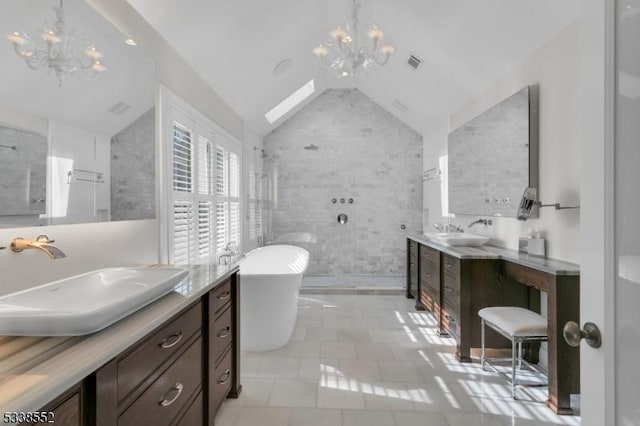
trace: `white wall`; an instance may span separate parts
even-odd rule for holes
[[[425,170],[437,165],[438,157],[447,154],[447,135],[450,129],[455,129],[527,85],[537,84],[539,88],[539,199],[545,203],[560,203],[564,205],[579,203],[580,181],[580,104],[579,91],[580,61],[580,25],[578,21],[566,29],[497,82],[478,98],[466,105],[450,117],[450,123],[443,122],[441,126],[424,136]],[[475,226],[471,232],[490,235],[494,244],[517,249],[518,236],[524,234],[528,228],[537,228],[547,240],[547,256],[578,263],[580,259],[579,210],[556,211],[552,208],[540,209],[539,218],[524,222],[518,221],[514,218],[493,218],[493,227]],[[447,222],[447,217],[442,215],[441,188],[438,181],[427,181],[424,186],[424,206],[429,212],[425,230],[431,231],[433,222]],[[459,216],[451,221],[465,227],[478,216]]]
[[[16,254],[8,250],[0,250],[0,293],[6,293],[75,274],[107,266],[130,265],[158,262],[160,249],[159,230],[159,220],[147,220],[75,225],[65,225],[23,228],[0,229],[0,246],[6,246],[16,235],[31,239],[40,234],[46,234],[56,241],[56,245],[68,255],[65,259],[51,260],[43,253],[31,250]],[[86,0],[126,35],[135,38],[139,47],[148,51],[156,61],[156,80],[170,88],[236,137],[242,139],[242,120],[188,65],[124,0]],[[161,179],[158,171],[156,179]]]

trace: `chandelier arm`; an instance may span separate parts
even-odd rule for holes
[[[390,53],[382,54],[384,56],[380,59],[379,55],[378,55],[374,53],[373,58],[376,64],[380,65],[384,65],[388,63],[390,57]]]

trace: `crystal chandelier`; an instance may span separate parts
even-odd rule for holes
[[[30,69],[34,70],[45,68],[49,74],[54,72],[60,84],[70,76],[82,76],[91,79],[107,69],[101,62],[103,54],[96,49],[93,43],[87,42],[73,29],[68,29],[64,16],[62,0],[60,0],[60,6],[52,7],[56,15],[56,20],[53,26],[47,23],[35,30],[22,32],[14,32],[8,35],[8,40],[12,43],[17,54],[23,58]]]
[[[361,4],[353,0],[350,17],[345,28],[339,26],[330,32],[330,37],[329,41],[321,44],[313,49],[313,53],[318,57],[321,63],[329,68],[339,77],[354,77],[362,69],[367,70],[378,65],[385,65],[395,49],[393,45],[380,43],[384,36],[383,31],[375,25],[368,29],[367,33],[372,42],[370,46],[366,46],[360,38],[358,12]]]

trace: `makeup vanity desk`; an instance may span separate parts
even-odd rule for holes
[[[487,245],[479,247],[447,246],[436,243],[421,235],[409,235],[407,239],[407,297],[416,297],[416,309],[430,311],[436,318],[441,335],[448,335],[456,339],[456,358],[461,362],[471,362],[471,348],[480,348],[480,319],[477,314],[479,309],[489,306],[520,306],[541,313],[540,292],[547,293],[549,399],[546,404],[557,414],[573,414],[570,404],[570,395],[579,393],[579,348],[570,347],[562,336],[562,329],[569,320],[579,323],[579,266],[572,263],[522,254],[516,251]],[[492,330],[487,329],[487,348],[510,348],[510,342]],[[539,345],[533,344],[527,348],[527,358],[534,363],[538,361]]]

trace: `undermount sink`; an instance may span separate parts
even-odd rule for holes
[[[490,237],[483,236],[466,233],[457,233],[425,233],[425,235],[434,241],[441,244],[451,246],[471,246],[475,247],[484,245],[485,243],[489,241]]]
[[[185,269],[169,267],[156,268],[144,267],[128,267],[124,268],[108,268],[94,271],[60,280],[0,297],[0,335],[29,336],[72,336],[88,334],[101,330],[170,292],[189,273]]]

